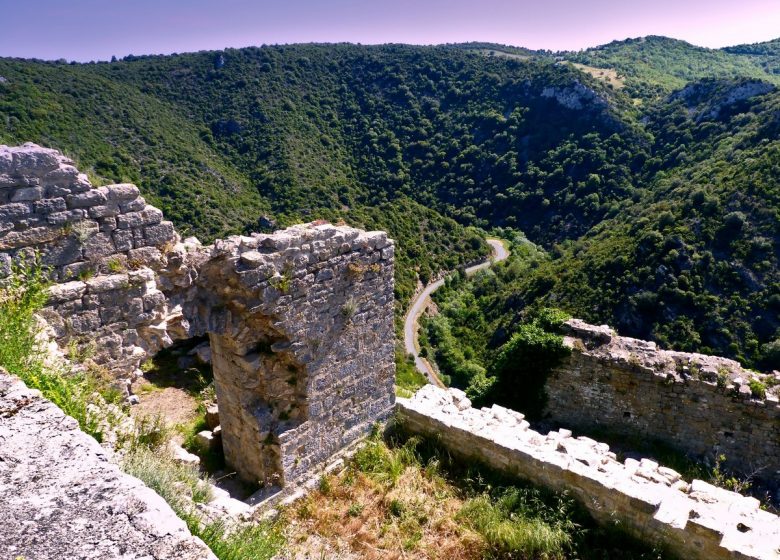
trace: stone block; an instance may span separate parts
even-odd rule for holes
[[[0,206],[0,222],[12,222],[29,216],[32,211],[31,203],[11,203]]]
[[[51,198],[35,201],[33,204],[33,209],[36,214],[42,214],[46,215],[58,212],[63,212],[67,210],[67,205],[64,198],[58,197],[60,198]]]
[[[87,208],[95,206],[99,206],[105,204],[107,199],[105,194],[96,189],[93,189],[82,193],[69,195],[66,198],[69,209],[82,208]]]
[[[97,310],[88,310],[76,315],[69,317],[66,321],[69,325],[71,332],[76,335],[91,334],[93,335],[102,325],[99,314]]]
[[[115,184],[113,185],[108,185],[105,187],[107,191],[108,199],[114,201],[132,201],[139,197],[140,193],[139,189],[134,184]]]
[[[119,204],[111,203],[110,202],[104,205],[89,207],[88,213],[89,217],[95,219],[99,218],[112,217],[119,215],[121,211],[118,205]]]
[[[205,418],[207,426],[212,430],[216,428],[220,424],[219,415],[219,409],[217,404],[213,404],[206,408]]]
[[[147,245],[158,247],[167,243],[175,238],[175,232],[171,222],[162,222],[160,224],[146,227],[144,231],[144,237]]]
[[[132,231],[124,229],[117,229],[112,232],[112,236],[116,250],[124,252],[134,248],[133,240],[133,236]]]
[[[195,439],[198,447],[204,450],[214,450],[218,448],[220,443],[220,438],[215,437],[213,431],[205,430],[197,433]]]
[[[0,238],[0,251],[5,251],[22,247],[31,247],[52,241],[62,236],[62,231],[49,227],[37,227],[21,231],[10,231]]]
[[[97,233],[84,242],[84,256],[88,259],[98,259],[102,257],[106,257],[116,252],[116,249],[113,243],[111,235],[107,233]]]
[[[126,290],[129,286],[129,278],[127,274],[112,274],[114,275],[101,276],[88,280],[86,284],[90,294],[98,294],[109,291],[118,290]]]
[[[42,199],[44,194],[44,191],[42,187],[27,187],[23,188],[20,188],[11,194],[10,202],[25,202],[38,201]]]
[[[48,214],[47,221],[50,225],[57,226],[61,226],[67,223],[77,222],[82,220],[86,217],[86,213],[82,209],[73,210]]]

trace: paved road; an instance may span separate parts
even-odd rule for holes
[[[422,312],[427,306],[432,293],[444,284],[444,278],[427,285],[424,289],[413,301],[405,318],[404,331],[404,339],[405,351],[413,356],[418,370],[423,373],[431,384],[443,387],[442,383],[429,363],[419,355],[417,340],[418,319]],[[468,276],[480,270],[489,267],[494,263],[506,259],[510,253],[499,239],[488,238],[487,241],[493,249],[493,256],[483,262],[467,268],[465,272]]]

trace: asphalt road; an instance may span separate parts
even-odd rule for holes
[[[429,383],[442,387],[442,383],[429,363],[419,355],[417,340],[418,321],[419,317],[428,304],[430,295],[445,283],[443,278],[427,285],[424,289],[413,301],[405,318],[404,331],[404,343],[406,352],[413,355],[417,369],[425,375]],[[493,256],[485,261],[467,268],[465,272],[470,275],[495,263],[504,260],[509,256],[509,252],[499,239],[490,238],[486,240],[491,246],[493,250]]]

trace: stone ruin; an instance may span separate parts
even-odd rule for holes
[[[287,486],[371,430],[372,424],[389,416],[394,403],[393,243],[384,232],[369,232],[325,223],[297,226],[268,235],[234,236],[203,247],[194,237],[181,241],[170,222],[164,221],[161,211],[147,204],[133,184],[109,185],[96,188],[60,152],[29,144],[19,147],[0,146],[0,277],[9,273],[12,262],[41,262],[50,276],[49,302],[41,313],[57,346],[74,355],[86,356],[111,371],[117,379],[134,375],[141,362],[174,340],[209,335],[225,458],[243,479],[263,485]]]
[[[426,385],[411,399],[398,398],[397,418],[408,431],[434,438],[460,459],[479,461],[512,476],[516,476],[556,491],[567,491],[604,526],[617,526],[645,542],[656,545],[678,557],[694,560],[780,560],[780,518],[760,508],[760,501],[695,480],[690,483],[683,480],[680,474],[653,461],[628,459],[621,463],[607,445],[585,437],[572,437],[572,431],[561,429],[544,435],[532,429],[522,414],[496,405],[476,410],[462,392]]]
[[[182,240],[159,210],[147,204],[133,184],[95,187],[61,153],[29,144],[16,148],[0,146],[0,278],[9,274],[13,263],[36,260],[45,265],[53,282],[42,317],[55,347],[105,366],[117,380],[136,374],[140,362],[175,340],[209,336],[225,459],[244,479],[274,487],[291,487],[389,416],[394,407],[393,244],[385,234],[320,223],[297,226],[268,235],[234,236],[205,247],[193,238]],[[780,519],[760,509],[757,501],[696,481],[685,483],[678,474],[649,460],[620,462],[607,446],[560,429],[544,436],[532,430],[521,414],[499,407],[475,411],[462,393],[426,386],[412,399],[398,399],[396,416],[411,431],[434,437],[458,456],[473,459],[555,490],[568,490],[602,523],[618,521],[629,533],[691,559],[741,559],[780,560]],[[653,344],[619,337],[607,328],[570,321],[567,340],[573,355],[547,378],[548,415],[554,420],[582,429],[607,423],[621,432],[665,439],[694,454],[722,451],[739,466],[759,466],[776,478],[780,422],[776,393],[753,399],[743,388],[753,374],[724,359],[658,350]],[[157,496],[111,464],[99,446],[42,397],[0,371],[0,442],[0,477],[0,506],[14,513],[0,532],[0,543],[47,557],[64,557],[58,546],[93,543],[98,554],[122,557],[128,542],[152,558],[214,558]],[[41,527],[51,527],[51,538],[36,538]],[[68,524],[56,517],[67,511]]]
[[[712,463],[720,454],[726,457],[725,465],[745,476],[749,475],[766,483],[776,491],[780,490],[780,402],[777,391],[780,387],[780,374],[762,374],[744,369],[738,362],[720,357],[658,349],[655,343],[619,336],[607,326],[595,326],[573,318],[567,322],[565,342],[572,350],[570,357],[551,372],[544,386],[547,397],[546,414],[556,425],[587,432],[595,430],[608,431],[613,435],[639,437],[646,441],[659,440],[691,456],[705,459]],[[760,382],[766,389],[766,395],[753,395],[749,385],[751,379]]]

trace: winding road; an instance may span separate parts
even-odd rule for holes
[[[445,279],[443,278],[427,285],[424,289],[413,301],[405,318],[404,329],[404,339],[405,351],[414,357],[416,368],[425,375],[429,383],[440,387],[444,386],[428,361],[420,356],[417,339],[418,323],[419,316],[428,305],[431,294],[444,284]],[[478,271],[486,268],[497,262],[504,260],[509,256],[509,252],[501,240],[493,238],[486,239],[493,249],[493,257],[465,269],[466,275],[471,275]]]

